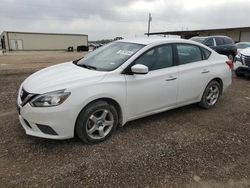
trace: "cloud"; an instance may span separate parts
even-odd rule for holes
[[[0,0],[1,5],[0,10],[0,29],[5,30],[45,32],[76,33],[84,33],[89,35],[90,40],[109,38],[113,38],[117,36],[129,37],[142,36],[147,30],[147,25],[148,13],[151,12],[153,19],[151,27],[152,32],[171,30],[191,29],[214,28],[245,26],[250,26],[248,21],[250,6],[250,0],[177,0],[173,1],[157,0],[107,0],[103,1],[99,0],[46,0],[25,0],[21,1],[17,0]]]

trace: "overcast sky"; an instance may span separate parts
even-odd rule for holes
[[[201,29],[246,26],[250,26],[250,0],[142,0],[53,0],[0,0],[0,32],[4,30],[19,31],[46,32],[73,33],[79,33],[88,34],[90,40],[94,40],[108,38],[113,38],[117,36],[128,37],[143,36],[147,29],[148,12],[152,14],[151,32],[174,30],[193,29]]]

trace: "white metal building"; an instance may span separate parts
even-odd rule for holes
[[[180,38],[184,38],[188,39],[195,36],[202,36],[221,35],[225,35],[230,37],[236,42],[250,42],[250,27],[235,27],[233,28],[222,28],[212,29],[194,30],[190,30],[172,31],[160,32],[150,33],[146,33],[144,34],[151,35],[164,35],[162,36],[171,35],[178,35],[182,37]]]
[[[11,51],[19,51],[26,50],[24,51],[41,50],[65,50],[69,47],[73,46],[74,50],[76,50],[78,46],[82,46],[80,45],[87,46],[88,44],[88,35],[82,34],[72,34],[50,33],[41,33],[21,32],[3,31],[1,35],[0,36],[0,42],[2,49],[5,49]]]

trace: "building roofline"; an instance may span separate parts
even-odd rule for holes
[[[210,29],[206,29],[190,30],[180,30],[160,32],[145,33],[145,35],[154,35],[161,34],[165,35],[170,34],[188,33],[199,32],[210,31],[214,31],[229,30],[244,29],[250,29],[250,27],[232,27],[230,28],[220,28]]]
[[[26,34],[33,34],[48,35],[63,35],[78,36],[87,36],[89,35],[83,34],[79,34],[65,33],[48,33],[44,32],[46,33],[38,32],[27,32],[13,31],[3,31],[2,33],[6,32],[7,33],[11,33]]]

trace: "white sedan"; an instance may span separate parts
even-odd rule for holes
[[[76,134],[84,143],[98,143],[108,138],[118,126],[123,126],[126,122],[157,113],[193,103],[197,103],[202,107],[207,109],[213,107],[217,102],[220,96],[228,87],[231,83],[232,74],[231,76],[232,62],[228,60],[226,56],[220,55],[202,44],[191,41],[179,39],[153,38],[122,40],[108,44],[89,54],[85,58],[71,62],[56,65],[39,71],[30,76],[22,83],[18,93],[17,104],[20,122],[28,135],[53,139],[65,139],[74,137]]]

